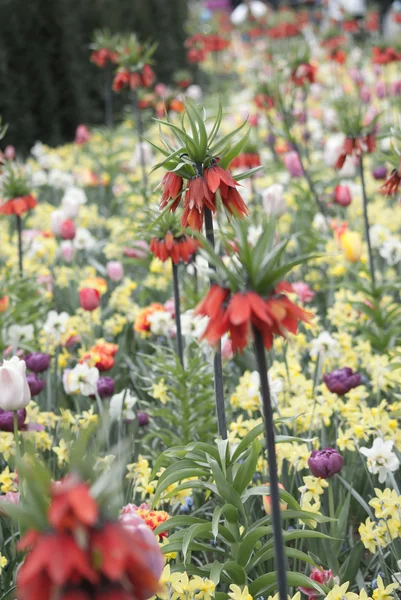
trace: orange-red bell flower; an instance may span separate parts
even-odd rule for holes
[[[164,176],[160,184],[163,188],[162,197],[160,203],[160,208],[161,210],[165,208],[172,199],[173,201],[169,209],[169,210],[174,213],[180,203],[182,194],[183,179],[179,176],[172,172],[167,172]]]
[[[200,245],[198,241],[184,234],[176,237],[170,232],[168,232],[163,239],[152,238],[150,246],[150,250],[157,258],[163,262],[166,262],[170,257],[174,264],[176,264],[181,260],[185,263],[189,262],[189,258],[196,252]]]
[[[10,215],[14,214],[20,216],[36,206],[37,202],[32,194],[28,194],[28,195],[7,200],[7,201],[0,205],[0,214],[6,215]]]
[[[231,293],[229,289],[216,285],[212,286],[205,298],[197,307],[197,314],[209,317],[209,323],[202,337],[212,345],[216,344],[223,335],[228,332],[232,341],[233,351],[242,351],[248,343],[253,326],[259,330],[263,336],[264,344],[267,349],[271,348],[274,336],[277,335],[285,337],[287,332],[296,333],[298,321],[308,321],[312,314],[303,310],[290,301],[288,297],[280,292],[292,291],[290,284],[280,284],[269,298],[265,299],[253,291]]]
[[[52,494],[52,501],[49,509],[48,516],[49,522],[53,528],[59,531],[73,530],[79,527],[86,526],[92,526],[97,522],[99,514],[97,503],[90,494],[89,485],[78,480],[73,476],[68,476],[63,481],[53,484],[51,492]]]
[[[197,230],[201,230],[203,224],[204,212],[205,207],[209,208],[214,214],[216,209],[215,204],[215,195],[210,189],[204,177],[199,175],[188,180],[184,199],[184,210],[181,221],[182,227],[189,227]]]

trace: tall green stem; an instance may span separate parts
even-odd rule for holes
[[[177,350],[180,362],[183,367],[184,365],[183,340],[182,336],[181,325],[180,302],[179,282],[178,275],[178,266],[172,261],[173,279],[174,300],[175,314],[176,332]]]
[[[135,117],[138,135],[139,143],[139,150],[142,175],[143,192],[146,199],[147,184],[146,165],[143,143],[143,138],[144,130],[141,111],[139,107],[137,93],[135,89],[132,89],[132,107]]]
[[[362,191],[363,203],[363,207],[364,223],[365,233],[368,249],[369,263],[369,267],[372,279],[373,287],[376,287],[376,281],[375,276],[373,256],[370,237],[370,227],[368,215],[368,200],[366,192],[366,187],[364,173],[363,156],[363,152],[360,157],[360,175]]]
[[[216,403],[216,409],[218,425],[218,431],[222,439],[227,439],[227,429],[225,409],[223,375],[221,351],[221,342],[219,342],[216,349],[214,357],[214,379]],[[209,208],[205,207],[204,212],[206,238],[213,248],[215,247],[214,231],[213,226],[213,219],[212,214]]]
[[[262,335],[258,329],[254,326],[254,342],[255,352],[260,378],[260,383],[265,425],[265,430],[269,472],[270,490],[275,553],[275,567],[277,574],[278,591],[280,600],[287,600],[288,589],[287,574],[287,563],[282,528],[280,501],[278,482],[277,460],[275,444],[275,437],[273,415],[269,385],[267,367],[264,344]]]
[[[23,274],[23,258],[22,237],[22,220],[20,216],[16,215],[17,232],[18,240],[18,247],[19,269],[20,275],[22,278]]]

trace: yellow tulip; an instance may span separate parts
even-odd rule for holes
[[[357,232],[350,231],[346,231],[341,235],[340,242],[341,246],[347,259],[351,262],[356,262],[360,260],[362,252],[362,242],[361,235]]]

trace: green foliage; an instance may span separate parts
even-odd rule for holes
[[[210,361],[205,361],[201,348],[194,344],[187,348],[185,369],[183,369],[175,352],[167,348],[153,347],[154,353],[136,355],[131,363],[131,374],[133,383],[144,395],[140,408],[147,411],[151,418],[142,442],[156,458],[160,452],[171,446],[175,446],[179,444],[187,444],[194,440],[204,441],[210,439],[210,435],[217,432],[213,391],[213,378]],[[152,397],[153,385],[162,382],[166,392],[166,398],[164,403]]]
[[[189,573],[208,577],[225,589],[232,583],[239,585],[251,584],[251,593],[256,596],[267,591],[273,591],[276,587],[276,574],[272,565],[274,549],[270,514],[258,519],[252,512],[253,497],[269,494],[269,486],[249,487],[252,482],[261,478],[258,467],[263,447],[258,439],[262,429],[256,426],[235,449],[231,449],[227,440],[217,440],[216,445],[197,442],[167,449],[155,463],[154,474],[166,463],[172,463],[162,473],[157,484],[154,501],[165,500],[182,490],[190,489],[203,492],[213,508],[212,512],[200,511],[201,517],[179,515],[169,519],[156,529],[156,533],[169,531],[168,543],[163,546],[163,553],[177,552],[177,562],[173,570],[185,570]],[[287,491],[279,489],[281,498],[288,506],[288,510],[282,510],[283,523],[294,523],[299,519],[316,521],[322,523],[330,521],[327,517],[302,511],[298,503]],[[284,531],[284,539],[286,543],[296,540],[311,539],[330,540],[329,536],[317,531],[305,528]],[[298,548],[286,547],[288,559],[315,565],[314,559]],[[314,585],[306,576],[289,574],[290,585]],[[169,492],[168,487],[177,482],[178,486]],[[266,564],[271,565],[271,572],[266,574]],[[323,593],[326,588],[317,586],[317,590]],[[189,481],[182,481],[190,477]]]

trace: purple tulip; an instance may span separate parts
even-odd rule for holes
[[[102,377],[99,377],[97,384],[97,390],[99,397],[103,399],[109,397],[113,396],[115,389],[115,383],[113,378],[106,376]]]
[[[344,464],[344,459],[340,453],[334,448],[325,448],[321,450],[313,450],[308,460],[308,465],[313,476],[324,479],[327,479],[340,472]]]
[[[33,397],[39,394],[44,388],[46,384],[46,381],[42,380],[41,379],[37,377],[36,373],[29,373],[26,377],[31,393],[32,398]]]
[[[139,426],[144,426],[148,425],[149,421],[149,417],[147,413],[143,412],[138,412],[137,415],[138,422]]]
[[[338,395],[342,396],[354,388],[361,384],[361,375],[358,373],[354,373],[352,369],[348,367],[343,367],[345,368],[335,370],[330,373],[324,375],[323,379],[329,391]]]
[[[0,409],[0,431],[10,432],[14,432],[14,411],[5,411],[2,409]],[[26,415],[26,409],[17,410],[17,415],[18,429],[21,430],[24,426]]]
[[[375,179],[377,180],[381,180],[386,179],[387,175],[387,168],[384,166],[378,166],[372,170],[372,174]]]
[[[35,353],[31,353],[24,357],[27,369],[33,372],[38,373],[45,371],[49,368],[50,360],[50,355],[42,353],[36,352]]]

